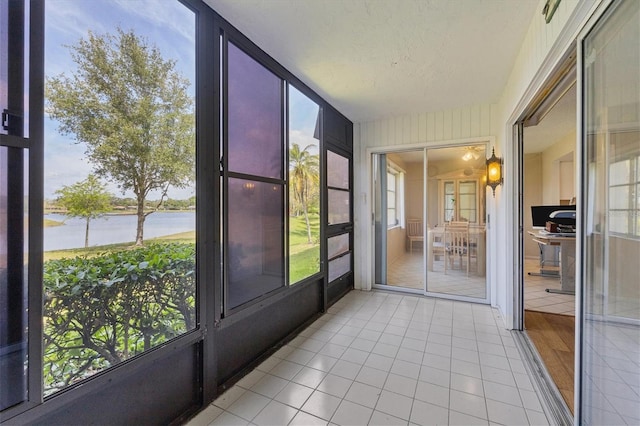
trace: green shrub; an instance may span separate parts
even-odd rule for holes
[[[45,390],[47,394],[62,388],[109,366],[114,365],[179,335],[195,327],[195,245],[174,243],[153,245],[120,251],[104,253],[96,257],[80,257],[47,261],[44,266],[44,368]]]

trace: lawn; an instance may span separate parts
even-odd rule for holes
[[[294,283],[319,271],[319,260],[320,256],[319,245],[319,215],[311,215],[310,219],[313,244],[308,243],[305,220],[303,216],[290,218],[290,234],[289,238],[290,250],[290,283]],[[135,246],[133,242],[122,243],[84,248],[79,248],[44,252],[44,261],[81,256],[93,257],[109,251],[125,250]],[[193,243],[195,239],[195,231],[191,231],[144,240],[148,242],[160,243],[164,242]]]
[[[296,217],[290,217],[289,227],[290,226],[289,242],[290,248],[290,266],[289,270],[290,280],[292,284],[319,271],[319,260],[320,256],[319,243],[319,215],[310,215],[310,220],[312,236],[312,243],[308,244],[308,238],[304,216]]]
[[[96,246],[85,248],[77,248],[44,252],[44,261],[81,256],[93,257],[106,252],[124,250],[134,247],[134,241],[107,245]],[[195,243],[195,231],[189,231],[187,232],[179,233],[156,238],[146,239],[145,242],[164,243],[162,242],[181,243]]]

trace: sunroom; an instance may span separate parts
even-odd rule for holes
[[[640,422],[640,93],[640,6],[633,0],[380,1],[74,0],[0,0],[0,413],[2,424],[156,424],[237,420],[257,424],[428,422],[635,424]],[[242,395],[257,395],[263,405],[238,412]],[[257,390],[269,377],[271,388]]]

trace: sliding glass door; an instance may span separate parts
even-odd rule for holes
[[[428,295],[488,303],[488,298],[485,273],[486,246],[484,213],[485,197],[484,175],[485,145],[462,145],[457,146],[372,154],[373,219],[372,232],[374,237],[373,270],[374,284],[382,288],[396,289]]]
[[[636,1],[615,2],[580,42],[583,79],[582,176],[582,248],[582,268],[583,280],[581,302],[580,370],[579,424],[638,424],[640,420],[640,304],[640,191],[640,48],[640,3]]]

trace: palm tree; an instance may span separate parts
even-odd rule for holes
[[[308,207],[310,186],[319,182],[319,166],[318,155],[314,155],[310,153],[310,148],[317,146],[313,144],[307,145],[302,151],[297,143],[293,143],[289,151],[289,175],[291,186],[293,190],[294,197],[303,209],[307,229],[308,243],[312,243],[311,229],[308,214]]]

